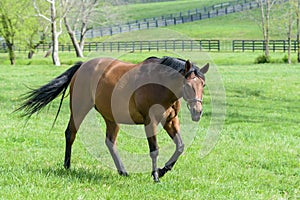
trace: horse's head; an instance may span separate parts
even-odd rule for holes
[[[203,92],[205,85],[205,79],[204,74],[208,71],[209,67],[208,63],[203,67],[200,69],[197,67],[193,66],[190,62],[191,61],[186,61],[185,65],[184,76],[185,76],[183,88],[183,97],[187,103],[188,109],[190,110],[191,116],[193,121],[199,121],[202,114],[202,106]]]

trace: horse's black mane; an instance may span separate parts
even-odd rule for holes
[[[167,57],[169,56],[164,56],[163,58],[151,57],[147,58],[144,62],[157,62],[160,64],[162,64],[168,66],[177,71],[180,73],[182,73],[185,69],[186,60],[179,58]],[[190,70],[187,74],[188,75],[190,75],[190,73],[194,72],[196,76],[197,76],[205,80],[205,78],[204,74],[200,71],[199,67],[198,67],[194,64],[192,64],[192,68]]]

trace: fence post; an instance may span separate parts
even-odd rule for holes
[[[202,40],[200,40],[200,44],[199,49],[201,52],[202,48]]]
[[[167,41],[165,39],[165,51],[167,51]]]
[[[135,42],[133,42],[132,50],[134,53],[135,49]]]

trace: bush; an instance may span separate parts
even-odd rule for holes
[[[284,55],[284,57],[282,59],[284,63],[288,63],[288,55]]]
[[[269,56],[263,55],[258,56],[255,60],[255,64],[270,63],[271,60]]]

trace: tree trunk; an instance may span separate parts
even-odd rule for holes
[[[292,26],[292,9],[290,4],[289,12],[289,16],[288,29],[288,64],[291,64],[291,42]]]
[[[261,13],[261,17],[262,29],[264,38],[265,54],[266,57],[269,57],[269,19],[270,9],[269,0],[267,0],[266,5],[266,9],[265,11],[263,0],[260,0]]]
[[[54,0],[51,4],[51,22],[52,40],[53,47],[52,50],[52,60],[54,65],[58,66],[62,65],[60,63],[58,51],[59,51],[59,47],[58,38],[59,34],[57,32],[56,17],[56,13],[55,2]]]
[[[28,52],[28,59],[32,59],[34,52],[35,51],[31,50]]]
[[[266,45],[265,48],[265,54],[268,58],[269,56],[269,35],[270,19],[270,0],[267,0],[267,6],[266,11],[267,9],[266,20],[266,30],[265,28],[266,32],[265,45]]]
[[[73,45],[76,53],[77,58],[78,57],[82,57],[80,58],[84,57],[83,54],[83,53],[82,49],[78,43],[74,32],[71,28],[68,22],[66,17],[64,17],[65,26],[67,30]]]
[[[14,45],[10,43],[8,44],[7,45],[9,53],[9,57],[10,63],[11,65],[15,65],[16,62],[16,58],[15,53],[13,47]]]
[[[298,0],[297,11],[296,13],[297,17],[297,62],[300,63],[300,0]]]
[[[79,43],[80,47],[82,50],[83,52],[84,48],[85,41],[84,38],[85,40],[85,35],[88,29],[87,28],[87,24],[83,22],[81,27],[80,38],[80,42]]]

